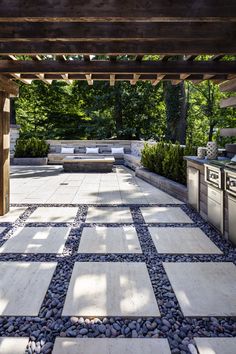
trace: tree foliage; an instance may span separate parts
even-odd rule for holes
[[[127,82],[116,82],[115,86],[110,86],[109,82],[94,82],[94,86],[88,86],[86,82],[76,81],[69,85],[62,81],[53,81],[52,86],[40,81],[35,81],[30,85],[21,84],[19,97],[16,101],[17,122],[21,127],[21,134],[22,138],[37,137],[47,139],[112,139],[116,138],[127,139],[149,139],[178,141],[182,144],[186,142],[192,145],[205,145],[208,140],[215,139],[219,140],[219,128],[236,126],[235,108],[219,109],[219,99],[229,95],[220,93],[218,86],[208,80],[196,85],[190,82],[173,85],[169,82],[159,83],[156,87],[148,82],[139,82],[132,86]],[[226,142],[222,140],[222,144]]]

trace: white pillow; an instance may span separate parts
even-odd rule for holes
[[[124,148],[122,147],[118,148],[112,148],[111,150],[112,154],[124,154]]]
[[[73,154],[74,154],[74,148],[68,147],[61,147],[61,153],[66,154],[66,153]]]
[[[86,147],[86,154],[98,154],[99,152],[99,148],[90,148]]]

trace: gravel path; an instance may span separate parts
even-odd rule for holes
[[[139,337],[168,338],[172,354],[190,354],[189,344],[194,344],[193,338],[197,336],[204,337],[236,337],[236,320],[230,317],[222,318],[217,317],[189,318],[184,317],[182,313],[174,292],[163,267],[163,262],[232,262],[236,263],[235,250],[230,243],[224,240],[221,235],[205,222],[200,216],[187,206],[182,205],[168,205],[174,208],[181,207],[194,222],[193,224],[145,224],[140,208],[143,205],[122,205],[130,208],[133,219],[133,225],[136,230],[142,250],[142,254],[111,254],[101,255],[77,253],[83,227],[93,227],[97,224],[87,224],[85,220],[89,205],[77,205],[78,211],[75,221],[71,223],[43,223],[44,226],[72,226],[71,231],[67,240],[62,254],[0,254],[0,261],[28,261],[57,262],[57,266],[51,281],[39,313],[38,317],[0,317],[0,336],[30,337],[27,353],[38,353],[47,354],[51,353],[56,337],[121,337],[134,338]],[[113,317],[109,318],[96,318],[92,319],[73,317],[62,317],[62,311],[74,264],[76,262],[146,262],[156,299],[161,313],[161,318],[143,318],[133,319]],[[148,226],[175,227],[185,226],[189,228],[200,227],[211,240],[223,251],[223,255],[180,255],[158,254],[148,230]],[[12,224],[1,222],[0,226],[5,226],[6,230],[0,235],[0,246],[21,226],[42,226],[42,223],[27,223],[27,218],[39,207],[55,207],[55,205],[33,205],[20,204],[27,207],[26,211]],[[99,226],[117,227],[122,224],[99,224]],[[32,296],[38,290],[32,288]],[[70,207],[70,205],[60,205],[56,206]]]

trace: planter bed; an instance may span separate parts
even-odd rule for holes
[[[159,175],[148,170],[144,168],[137,168],[135,172],[135,175],[140,178],[144,180],[154,186],[166,192],[176,198],[186,203],[187,201],[187,187],[181,184]]]
[[[48,161],[47,157],[32,158],[30,157],[28,158],[13,158],[11,162],[13,166],[14,165],[29,166],[33,165],[38,166],[47,165],[47,161]]]

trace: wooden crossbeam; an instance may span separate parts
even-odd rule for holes
[[[51,84],[52,82],[52,80],[49,80],[45,78],[45,74],[44,73],[40,73],[35,75],[42,81],[47,84]]]
[[[223,108],[232,107],[236,107],[236,96],[232,96],[232,97],[224,99],[223,98],[220,102],[220,107]]]
[[[92,86],[93,85],[92,74],[89,74],[85,75],[85,76],[88,83],[88,85]]]
[[[73,42],[61,41],[50,42],[48,41],[40,42],[30,41],[22,42],[0,41],[0,55],[7,55],[11,54],[16,55],[43,55],[44,53],[55,55],[132,55],[161,54],[166,55],[199,54],[205,53],[210,54],[221,53],[225,55],[234,55],[236,52],[236,41],[233,41],[230,36],[223,39],[200,39],[188,40],[172,39],[168,40],[164,39],[149,41],[145,39],[142,41],[136,41],[132,40],[126,41],[83,41],[71,41]]]
[[[164,75],[157,75],[156,79],[152,81],[152,85],[155,86],[166,76]]]
[[[133,77],[134,78],[130,81],[131,85],[135,85],[139,79],[141,75],[139,74],[134,74]]]
[[[29,79],[25,79],[21,77],[21,74],[16,73],[12,73],[14,74],[11,74],[11,76],[20,81],[24,83],[25,84],[31,84],[32,82],[33,81]]]
[[[183,80],[179,79],[181,80],[173,80],[172,79],[171,84],[175,86],[181,83]]]
[[[135,21],[140,20],[149,22],[164,21],[172,22],[181,20],[190,21],[225,21],[231,21],[236,19],[236,5],[234,0],[214,1],[215,2],[203,1],[199,7],[199,0],[178,0],[173,6],[165,0],[152,0],[147,2],[146,0],[140,0],[137,7],[137,0],[118,0],[99,2],[94,0],[92,1],[76,2],[72,0],[60,0],[60,2],[53,0],[49,0],[33,2],[14,0],[9,0],[4,2],[4,6],[1,7],[0,18],[2,22],[11,20],[14,21],[39,21],[43,22],[54,21],[74,21],[87,22],[91,21],[95,22],[99,21]]]
[[[17,84],[15,82],[11,81],[3,76],[4,75],[0,75],[0,91],[4,91],[9,94],[14,96],[18,96],[19,92],[19,88]]]
[[[198,56],[196,55],[186,55],[188,56],[184,56],[184,60],[187,61],[192,61]],[[185,73],[181,74],[180,75],[180,80],[184,80],[188,78],[190,75]]]
[[[40,55],[36,55],[32,57],[34,61],[41,61],[42,59]]]
[[[101,23],[59,22],[54,23],[50,22],[44,23],[40,22],[10,23],[6,22],[1,24],[1,28],[0,37],[2,41],[13,41],[17,42],[24,41],[32,41],[36,42],[61,40],[59,41],[101,41],[108,40],[112,41],[123,40],[153,40],[158,39],[167,40],[172,39],[176,40],[213,39],[223,39],[230,35],[231,38],[236,37],[236,27],[234,22],[227,22],[223,24],[218,22],[210,23],[201,21],[193,23],[187,22],[180,22],[170,23],[166,22],[154,23],[137,22],[133,23],[111,23],[107,22]]]
[[[0,216],[4,215],[9,211],[10,201],[10,182],[9,178],[10,174],[10,102],[9,95],[5,92],[0,91]],[[1,80],[0,82],[0,88],[1,86]]]
[[[236,79],[232,79],[232,80],[227,81],[221,84],[220,87],[220,91],[223,92],[236,92]]]
[[[68,72],[67,74],[62,74],[61,76],[63,79],[67,84],[72,84],[73,82],[73,80],[70,80],[68,76]]]
[[[121,73],[116,74],[116,81],[124,80],[129,82],[133,79],[134,75],[133,73],[122,74]],[[157,76],[158,75],[151,73],[140,74],[139,81],[152,81],[156,80]],[[105,80],[110,81],[110,73],[95,73],[92,77],[93,80],[100,80],[104,81]],[[86,80],[85,74],[81,73],[72,73],[68,75],[68,80]],[[45,79],[52,80],[61,80],[62,74],[56,73],[45,73]],[[177,74],[166,74],[162,80],[164,81],[179,80],[181,75]],[[25,73],[21,74],[21,79],[34,80],[40,80],[34,73],[26,74]],[[223,83],[228,79],[228,75],[221,74],[213,76],[215,81]],[[201,74],[191,74],[188,79],[192,81],[203,79]],[[4,74],[4,77],[10,80],[12,78],[10,74]]]
[[[111,74],[110,77],[110,86],[114,86],[115,84],[115,75]]]
[[[218,54],[216,55],[215,55],[210,59],[213,61],[217,61],[221,60],[224,56],[225,55]]]
[[[9,58],[13,60],[17,60],[16,56],[14,55],[9,55]]]
[[[214,75],[221,74],[226,75],[231,74],[236,75],[236,62],[234,61],[217,62],[209,61],[196,61],[192,62],[184,61],[169,61],[165,62],[161,61],[146,61],[138,62],[129,60],[129,61],[122,60],[112,64],[110,61],[102,60],[94,60],[88,63],[76,60],[64,62],[51,60],[45,60],[37,62],[30,60],[26,61],[16,60],[18,61],[4,60],[0,60],[0,73],[34,73],[39,74],[54,73],[58,73],[62,74],[71,73],[91,74],[98,73],[111,73],[116,74],[120,73],[143,74],[147,73],[160,74],[191,74]]]

